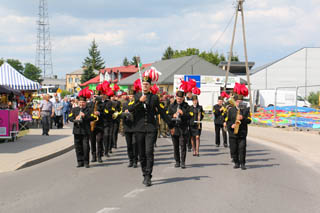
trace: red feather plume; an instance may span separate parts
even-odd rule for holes
[[[134,85],[134,91],[138,92],[141,91],[142,91],[141,84],[141,83],[140,79],[138,79],[134,82],[133,87]]]
[[[83,89],[80,91],[78,96],[81,97],[90,98],[93,93],[93,91],[88,88],[90,87],[85,87],[87,88]]]
[[[155,83],[150,89],[153,94],[157,94],[159,91],[159,89],[157,85]]]
[[[192,88],[192,93],[196,95],[200,95],[201,93],[200,89],[196,87]]]
[[[188,82],[184,81],[185,80],[180,79],[181,83],[179,89],[183,90],[186,94],[188,91],[188,84],[189,86]]]
[[[230,98],[230,94],[229,96],[224,90],[221,94],[221,97],[226,98]]]
[[[114,84],[113,89],[114,92],[116,92],[120,90],[120,87],[116,84]]]

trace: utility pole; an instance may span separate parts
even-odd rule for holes
[[[243,4],[245,0],[237,0],[236,13],[234,26],[233,31],[232,40],[229,54],[228,63],[227,69],[225,82],[224,91],[226,91],[226,89],[228,81],[228,77],[230,69],[231,62],[233,50],[235,36],[237,21],[238,17],[238,13],[240,12],[242,17],[242,24],[243,42],[244,48],[245,62],[246,72],[248,88],[249,92],[250,104],[250,108],[251,112],[254,112],[253,106],[251,89],[250,76],[248,62],[247,50],[246,37],[245,30],[244,15]]]
[[[51,49],[50,30],[49,24],[48,7],[47,0],[39,0],[39,11],[37,25],[38,25],[37,34],[37,39],[36,58],[35,65],[42,70],[43,75],[43,79],[44,78],[48,76],[50,77],[53,75],[52,60],[51,52],[52,48]]]

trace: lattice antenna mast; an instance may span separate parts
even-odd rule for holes
[[[35,61],[36,66],[40,68],[41,69],[43,74],[43,78],[48,77],[52,77],[53,73],[52,58],[51,54],[52,46],[51,48],[50,31],[49,20],[48,11],[48,7],[47,0],[39,0],[39,18],[37,22],[38,27],[37,36],[36,63]]]

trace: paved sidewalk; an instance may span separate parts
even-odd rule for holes
[[[62,129],[51,129],[49,133],[51,136],[42,136],[42,129],[30,129],[28,134],[20,138],[16,142],[2,143],[0,145],[0,172],[5,172],[17,170],[23,168],[37,164],[62,154],[73,149],[73,139],[72,130],[69,125]]]
[[[285,129],[280,128],[266,127],[253,125],[249,125],[248,140],[253,140],[256,142],[276,148],[280,149],[293,156],[298,160],[303,163],[309,166],[316,167],[317,170],[320,170],[320,135],[307,132],[302,132]],[[213,122],[207,121],[203,123],[203,128],[207,130],[214,131],[214,126]]]

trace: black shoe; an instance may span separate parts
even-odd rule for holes
[[[245,165],[246,164],[242,164],[240,165],[241,169],[242,170],[246,170],[247,169]]]
[[[166,135],[162,135],[163,138],[167,138],[167,136]]]
[[[112,150],[111,150],[108,152],[112,154]]]
[[[97,160],[98,159],[94,156],[91,161],[92,162],[96,162]]]
[[[227,148],[229,146],[226,144],[224,144],[224,147]]]
[[[240,164],[239,163],[235,163],[234,167],[232,168],[236,169],[240,168]]]
[[[103,162],[101,158],[102,157],[98,157],[98,162],[101,163]]]
[[[89,164],[85,164],[84,167],[86,168],[90,168]]]
[[[144,179],[142,183],[145,185],[146,185],[146,176],[144,176]]]
[[[146,187],[150,187],[152,185],[151,178],[152,177],[147,176],[146,178],[145,185]]]
[[[46,136],[49,136],[48,132],[47,134],[46,132]]]
[[[216,144],[216,147],[220,147],[220,144]]]
[[[185,163],[183,161],[181,164],[181,168],[184,169],[186,168]]]
[[[133,164],[133,168],[137,168],[137,162],[134,162]]]
[[[77,168],[84,167],[84,164],[82,163],[78,163]]]
[[[108,158],[111,156],[107,153],[105,153],[105,157],[109,157]]]
[[[180,167],[180,163],[178,162],[177,161],[174,167],[176,168]]]
[[[133,162],[130,161],[128,167],[133,167]]]

